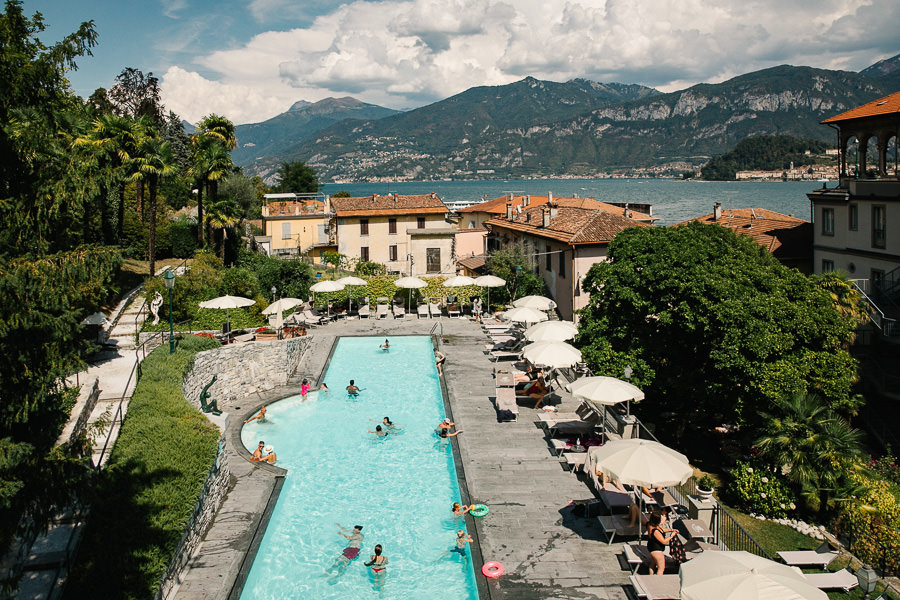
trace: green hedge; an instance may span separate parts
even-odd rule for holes
[[[65,591],[65,598],[152,598],[190,517],[216,455],[219,431],[185,399],[181,387],[182,376],[191,369],[196,352],[219,347],[215,340],[187,334],[173,355],[166,344],[149,355],[142,364],[142,374],[129,405],[126,418],[106,469],[102,472],[88,525]]]

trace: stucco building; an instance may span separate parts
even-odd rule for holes
[[[322,251],[337,249],[334,236],[329,227],[330,220],[328,198],[322,194],[310,194],[278,193],[265,195],[265,203],[262,208],[262,222],[263,236],[258,236],[257,241],[270,255],[293,256],[306,256],[318,263]]]
[[[488,248],[494,250],[518,246],[530,260],[532,268],[546,283],[550,296],[556,303],[562,318],[573,320],[577,310],[587,305],[590,296],[581,290],[581,280],[592,265],[606,258],[609,242],[620,232],[629,227],[648,227],[653,219],[650,215],[589,199],[562,198],[556,199],[550,197],[545,203],[525,205],[516,210],[512,202],[505,204],[505,214],[485,220],[484,226],[489,229]]]
[[[457,271],[454,238],[457,229],[448,221],[449,211],[436,193],[416,195],[392,194],[345,198],[331,198],[331,207],[335,220],[338,252],[350,258],[384,264],[389,272],[405,275],[424,275],[453,274]]]

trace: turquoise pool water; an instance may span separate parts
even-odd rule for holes
[[[466,529],[465,522],[452,516],[451,503],[461,499],[450,444],[436,436],[433,429],[445,416],[440,386],[434,363],[431,337],[390,337],[390,352],[378,349],[384,338],[340,338],[324,378],[331,391],[312,393],[305,403],[297,395],[268,406],[268,423],[244,425],[241,440],[251,452],[260,440],[273,445],[278,457],[277,465],[288,470],[285,483],[244,587],[241,600],[298,598],[309,599],[478,599],[470,551],[468,563],[456,554],[442,555],[454,545],[457,529]],[[326,573],[347,545],[336,524],[349,528],[362,524],[364,537],[360,558],[350,563],[342,573]],[[382,545],[389,562],[381,590],[362,563],[368,560],[376,543]],[[370,433],[386,415],[403,430],[380,439]],[[345,388],[352,378],[362,390],[358,398],[348,398]]]

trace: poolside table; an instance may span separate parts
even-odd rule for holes
[[[692,539],[701,540],[705,542],[714,537],[714,534],[711,532],[706,523],[700,520],[692,519],[683,519],[676,522],[676,527],[684,530],[686,536]]]

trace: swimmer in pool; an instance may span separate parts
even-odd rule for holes
[[[385,416],[381,424],[385,430],[389,433],[395,433],[400,431],[402,426],[391,421],[389,417]],[[376,422],[373,419],[368,419],[372,422]]]
[[[357,524],[351,531],[338,524],[336,524],[340,530],[338,533],[349,541],[348,545],[343,550],[341,554],[330,567],[326,569],[326,573],[333,573],[334,577],[340,576],[344,571],[350,562],[358,558],[363,539],[362,526]]]
[[[382,545],[378,544],[374,548],[374,553],[368,562],[364,563],[365,566],[370,568],[373,579],[373,586],[376,591],[380,591],[383,587],[386,574],[386,566],[388,563],[388,558],[382,554]]]
[[[466,550],[466,544],[474,541],[472,537],[466,534],[465,530],[457,530],[457,537],[455,541],[455,546],[449,550],[444,552],[441,556],[442,557],[452,553],[456,553],[463,557],[465,563],[469,562]]]
[[[350,380],[350,384],[346,388],[349,397],[357,397],[361,389],[355,385],[355,380]]]
[[[301,384],[301,396],[303,401],[307,400],[307,397],[310,390],[309,380],[304,378]]]
[[[385,338],[384,344],[380,345],[380,349],[384,352],[388,352],[390,348],[389,340]]]
[[[244,421],[244,423],[248,423],[254,420],[259,420],[260,424],[266,422],[266,407],[262,406],[257,414],[250,418]]]
[[[257,449],[253,452],[251,461],[255,462],[262,461],[265,444],[264,440],[260,440]]]
[[[463,506],[458,502],[454,502],[452,505],[452,511],[455,516],[463,516],[471,510],[474,505],[467,505]]]
[[[378,437],[382,438],[387,436],[389,431],[385,431],[381,426],[382,425],[378,425],[377,427],[376,425],[375,431],[369,430],[368,429],[368,433],[374,434]]]

